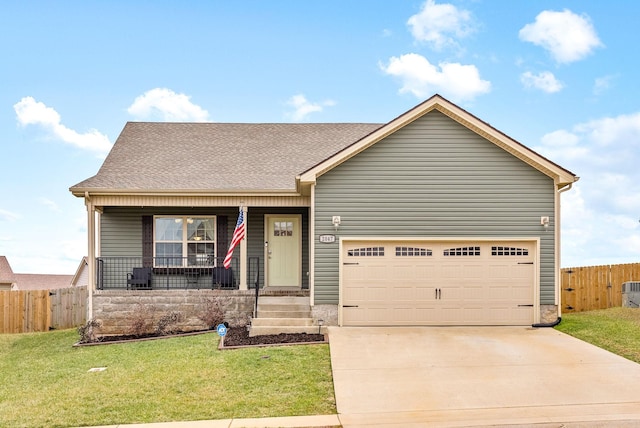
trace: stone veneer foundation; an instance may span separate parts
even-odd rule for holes
[[[93,293],[93,319],[103,322],[98,334],[107,335],[116,335],[129,333],[136,311],[147,310],[154,319],[151,323],[154,328],[160,317],[175,311],[182,313],[183,321],[176,326],[183,331],[193,331],[209,328],[198,318],[205,311],[205,303],[208,298],[219,297],[228,299],[228,304],[225,308],[225,320],[244,321],[248,322],[253,313],[255,301],[255,291],[223,290],[155,290],[149,291],[141,290],[137,291],[119,290],[100,290]]]

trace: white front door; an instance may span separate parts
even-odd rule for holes
[[[301,215],[266,215],[265,218],[266,223],[265,232],[266,285],[272,287],[301,287],[301,249],[302,245],[301,232]]]

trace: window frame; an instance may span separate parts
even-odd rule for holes
[[[217,254],[217,215],[175,215],[153,215],[153,263],[154,267],[167,267],[167,265],[173,268],[204,267],[212,267],[216,266]],[[158,230],[156,222],[160,219],[171,219],[175,221],[179,219],[182,226],[181,240],[158,240],[156,234]],[[213,227],[212,234],[212,240],[188,240],[188,229],[189,221],[194,219],[205,219],[210,221]],[[157,256],[157,245],[162,243],[173,244],[181,243],[181,256]],[[213,248],[213,254],[200,253],[206,256],[201,258],[197,257],[199,253],[195,253],[195,263],[191,263],[191,257],[189,254],[189,244],[212,244]],[[163,257],[167,259],[176,258],[181,258],[181,264],[170,264],[158,265],[157,260]],[[204,264],[198,261],[204,259]]]

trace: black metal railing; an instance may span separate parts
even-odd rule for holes
[[[221,289],[234,290],[239,288],[239,260],[235,256],[231,261],[231,266],[228,270],[223,267],[223,257],[155,257],[151,258],[135,257],[97,257],[96,262],[96,288],[102,290],[117,289]],[[250,257],[248,269],[249,278],[258,277],[259,263],[256,257],[254,263]]]

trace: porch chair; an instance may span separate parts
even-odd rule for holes
[[[227,269],[223,267],[214,267],[212,279],[212,289],[234,289],[234,277],[232,268]]]
[[[152,277],[152,267],[134,267],[131,273],[127,273],[127,289],[151,289]]]

